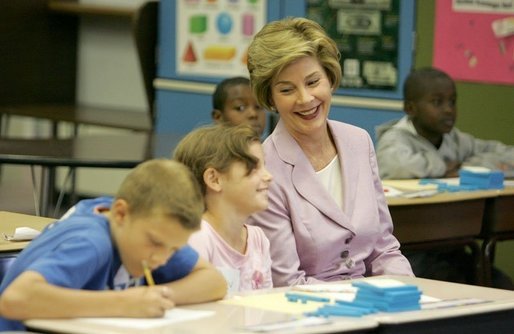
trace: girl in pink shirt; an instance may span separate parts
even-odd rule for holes
[[[173,157],[191,168],[201,187],[204,197],[206,210],[203,215],[201,230],[193,234],[188,243],[199,252],[200,256],[214,264],[224,275],[229,286],[229,292],[268,288],[272,288],[270,248],[269,242],[260,227],[245,225],[246,221],[250,215],[268,208],[268,188],[273,176],[265,168],[262,148],[258,134],[248,125],[233,126],[221,125],[211,125],[196,129],[187,135],[178,145]]]

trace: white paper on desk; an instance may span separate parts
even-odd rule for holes
[[[383,185],[384,195],[387,197],[397,197],[402,195],[403,193],[403,191],[388,185]]]
[[[401,197],[408,198],[419,198],[430,197],[436,195],[439,191],[436,189],[427,189],[429,190],[424,190],[411,192],[407,192],[402,194]]]
[[[302,285],[292,286],[292,290],[307,292],[324,293],[346,293],[355,294],[358,289],[350,284],[352,283],[338,283],[340,284],[334,283],[336,284],[316,284]]]
[[[357,293],[357,288],[352,286],[351,283],[343,283],[339,284],[317,284],[303,285],[299,285],[292,287],[292,290],[301,292],[305,292],[318,294],[321,296],[327,297],[332,300],[336,300],[352,301],[355,297],[356,291]]]
[[[80,318],[79,321],[104,325],[113,326],[136,329],[147,329],[169,325],[175,323],[192,320],[194,320],[214,315],[215,311],[191,310],[176,308],[168,310],[162,318]]]
[[[32,240],[38,236],[41,232],[32,228],[28,227],[18,227],[17,229],[16,227],[14,234],[10,236],[4,234],[4,238],[9,241],[25,241]]]

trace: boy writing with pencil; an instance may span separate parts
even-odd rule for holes
[[[231,292],[268,288],[272,288],[270,246],[269,241],[259,227],[245,224],[251,214],[266,209],[268,204],[268,188],[273,176],[265,168],[262,148],[258,134],[247,125],[230,126],[226,125],[214,125],[196,129],[183,138],[175,150],[174,158],[190,167],[198,181],[204,196],[206,209],[202,217],[201,230],[193,234],[188,242],[203,257],[212,263],[224,274]]]
[[[50,225],[23,250],[9,269],[0,286],[0,331],[25,329],[21,321],[31,318],[110,317],[158,317],[177,304],[197,303],[222,298],[226,291],[226,284],[221,274],[205,261],[199,259],[197,253],[185,244],[191,234],[198,229],[203,207],[201,194],[197,184],[187,167],[175,161],[157,158],[140,164],[126,177],[114,198],[104,197],[79,202],[58,221]],[[142,278],[146,274],[147,286],[142,286],[144,282]]]

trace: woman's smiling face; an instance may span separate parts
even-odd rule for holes
[[[287,129],[294,136],[298,135],[301,136],[309,135],[321,129],[326,129],[326,122],[330,108],[332,93],[332,85],[325,72],[316,57],[311,56],[307,56],[297,60],[286,67],[272,82],[272,101]]]

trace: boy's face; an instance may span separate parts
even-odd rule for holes
[[[456,119],[457,112],[456,107],[456,90],[454,82],[447,78],[437,78],[425,82],[425,91],[417,101],[408,101],[406,104],[406,112],[410,117],[418,133],[426,138],[430,138],[439,137],[446,133],[450,132],[454,126]]]
[[[231,164],[228,172],[221,175],[221,179],[222,191],[226,199],[230,201],[242,215],[250,215],[256,212],[266,209],[268,205],[268,191],[269,185],[272,180],[272,176],[265,167],[262,147],[260,143],[255,142],[250,144],[249,153],[258,159],[258,165],[249,174],[246,166],[244,163],[237,161]]]
[[[177,250],[185,245],[193,231],[183,227],[177,219],[163,214],[158,211],[150,216],[132,216],[126,208],[122,208],[116,212],[117,208],[113,205],[111,212],[114,216],[114,220],[112,226],[115,243],[118,249],[122,263],[130,274],[135,277],[139,277],[144,275],[142,261],[146,261],[149,267],[153,270],[160,266],[164,265],[173,254]]]
[[[253,95],[252,91],[248,85],[241,84],[227,87],[226,92],[227,98],[224,104],[224,110],[213,110],[213,117],[215,121],[219,121],[226,122],[233,125],[238,125],[244,123],[251,125],[258,134],[262,136],[266,122],[266,112],[257,102]]]

